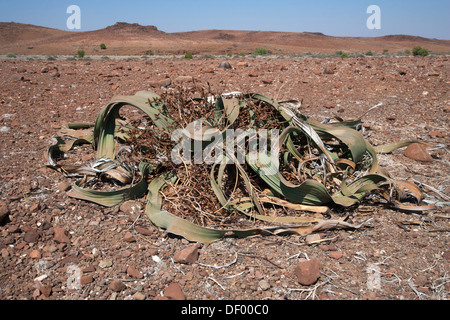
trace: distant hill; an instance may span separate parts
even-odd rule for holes
[[[211,30],[171,33],[160,31],[156,26],[144,26],[134,23],[118,22],[101,30],[76,32],[66,31],[26,24],[0,22],[0,54],[9,53],[35,55],[40,54],[63,55],[74,55],[78,49],[84,49],[87,55],[147,55],[152,53],[165,55],[182,54],[188,51],[193,54],[202,54],[251,53],[257,48],[262,47],[275,53],[296,54],[308,52],[319,53],[333,53],[338,50],[349,52],[366,52],[370,50],[376,52],[381,52],[386,49],[392,52],[409,49],[419,45],[436,52],[450,52],[450,41],[424,38],[415,36],[403,35],[392,35],[380,37],[335,37],[316,32],[283,32],[261,31]],[[100,50],[100,43],[106,43],[107,50]]]

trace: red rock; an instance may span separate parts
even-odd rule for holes
[[[450,251],[447,251],[444,253],[443,254],[444,259],[447,259],[445,260],[450,261]]]
[[[340,259],[343,255],[341,251],[329,251],[329,257],[330,257],[337,260],[338,259]]]
[[[324,71],[323,73],[326,74],[334,74],[336,69],[336,66],[332,65],[328,66],[327,66]]]
[[[29,257],[30,255],[30,258],[35,259],[39,259],[41,258],[41,254],[39,250],[34,250],[30,253]]]
[[[297,277],[298,282],[303,285],[310,285],[314,283],[319,279],[320,275],[320,269],[321,265],[319,260],[315,258],[311,258],[310,260],[304,260],[298,263],[297,267],[296,267],[294,272]]]
[[[179,77],[175,78],[175,82],[180,82],[182,83],[187,82],[191,82],[193,81],[193,77],[191,76],[177,76]]]
[[[135,242],[136,240],[134,236],[131,232],[126,232],[124,236],[124,240],[127,242]]]
[[[180,286],[176,282],[172,282],[164,291],[164,296],[170,299],[177,300],[185,300],[186,298]]]
[[[120,280],[113,280],[109,285],[109,287],[112,291],[117,292],[119,292],[125,289],[126,289],[126,285]]]
[[[251,77],[258,77],[258,74],[257,74],[253,72],[252,72],[248,74],[250,78]]]
[[[9,215],[9,211],[7,206],[5,205],[0,205],[0,223]]]
[[[62,192],[63,192],[67,191],[71,189],[71,184],[68,182],[64,182],[66,181],[62,182],[58,185],[58,190]]]
[[[90,265],[82,269],[83,274],[84,273],[95,272],[96,269],[95,268],[93,265]]]
[[[198,251],[198,247],[199,246],[195,245],[186,248],[179,251],[174,254],[174,260],[175,262],[187,264],[188,263],[193,263],[197,261],[199,253]]]
[[[28,243],[33,243],[37,242],[40,236],[38,232],[33,230],[34,231],[29,231],[25,233],[24,238],[24,240]]]
[[[22,232],[21,228],[17,225],[10,225],[8,228],[8,232],[11,233],[18,233]]]
[[[274,82],[271,80],[263,79],[262,82],[264,84],[271,84]]]
[[[433,159],[422,144],[416,143],[412,143],[414,144],[409,145],[405,151],[405,156],[409,158],[418,161],[427,162],[431,162],[434,160]]]
[[[53,238],[55,242],[60,243],[70,243],[70,239],[68,235],[68,231],[66,229],[58,227],[55,227],[54,230],[54,234]]]
[[[128,275],[134,278],[141,279],[145,276],[135,268],[132,266],[128,266],[126,272]]]
[[[135,300],[139,300],[140,301],[145,300],[145,296],[144,294],[140,292],[136,292],[133,296]]]
[[[93,282],[93,276],[91,275],[84,275],[86,276],[81,276],[80,279],[80,285],[82,285],[82,286]]]
[[[139,226],[135,226],[135,230],[141,234],[147,236],[151,236],[153,233],[153,231],[143,227]]]
[[[52,286],[50,285],[40,285],[40,288],[39,289],[42,294],[46,297],[49,297],[51,294],[52,290]]]
[[[150,82],[150,86],[156,88],[161,88],[170,86],[171,84],[172,83],[170,78],[166,78],[166,79],[159,80],[155,80]]]
[[[330,109],[335,108],[335,105],[330,103],[328,103],[324,105],[325,108]]]
[[[140,209],[141,211],[142,207],[140,203],[136,201],[132,200],[130,200],[121,204],[119,210],[120,208],[120,211],[125,213],[132,214],[137,213]]]

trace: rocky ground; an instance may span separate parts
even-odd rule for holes
[[[221,59],[142,59],[118,61],[31,61],[8,59],[0,60],[0,135],[1,139],[0,194],[0,300],[33,299],[74,299],[131,300],[176,299],[204,300],[225,299],[259,300],[308,299],[358,300],[448,299],[450,288],[449,211],[447,206],[450,192],[448,139],[450,103],[449,88],[450,62],[447,56],[434,56],[424,58],[400,57],[313,59],[229,59],[232,69],[218,68]],[[423,162],[406,157],[403,149],[380,157],[380,162],[393,176],[421,184],[427,200],[440,202],[436,210],[421,214],[398,212],[378,204],[367,203],[350,213],[349,222],[356,224],[371,219],[366,227],[355,230],[330,230],[311,237],[289,236],[269,236],[241,239],[229,238],[206,245],[191,243],[154,227],[143,212],[144,198],[112,209],[69,198],[66,193],[72,181],[46,167],[44,155],[54,135],[65,122],[94,122],[99,111],[116,94],[130,95],[140,90],[153,90],[158,93],[174,88],[178,82],[186,86],[193,85],[185,76],[193,77],[198,85],[210,85],[213,92],[246,91],[259,92],[279,100],[295,98],[303,101],[302,109],[305,114],[321,120],[337,115],[345,119],[355,118],[382,101],[383,106],[373,110],[363,117],[366,137],[375,144],[416,138],[442,147],[429,150],[431,161]]]

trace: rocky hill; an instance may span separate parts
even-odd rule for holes
[[[290,54],[296,54],[308,52],[319,53],[333,53],[337,50],[342,50],[346,52],[366,52],[370,50],[376,52],[381,52],[386,49],[392,52],[409,49],[415,46],[420,45],[435,52],[450,52],[450,41],[424,38],[406,35],[395,35],[380,37],[334,37],[315,32],[281,32],[259,31],[213,30],[172,33],[161,32],[156,26],[144,26],[134,23],[119,22],[103,29],[92,31],[72,32],[25,24],[0,22],[0,53],[5,54],[9,52],[30,55],[42,54],[63,55],[72,55],[79,49],[84,49],[87,55],[146,55],[152,53],[165,55],[180,54],[188,51],[194,54],[225,54],[230,52],[234,54],[251,53],[257,48],[262,47],[275,53]],[[107,50],[99,50],[100,43],[106,43]]]

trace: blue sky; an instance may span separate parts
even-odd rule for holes
[[[67,30],[66,22],[70,15],[65,12],[70,5],[78,5],[81,10],[81,31],[101,29],[119,21],[147,25],[156,25],[160,30],[171,32],[215,29],[308,32],[319,32],[334,36],[379,36],[393,34],[404,34],[450,40],[450,0],[411,0],[407,1],[391,0],[349,0],[345,1],[333,0],[240,0],[217,1],[213,0],[123,0],[119,1],[111,0],[0,0],[0,21],[7,22],[11,21]],[[381,10],[381,30],[369,30],[365,24],[370,15],[365,12],[370,5],[378,5]]]

